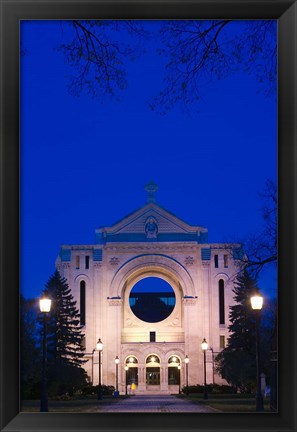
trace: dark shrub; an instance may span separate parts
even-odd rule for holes
[[[41,385],[40,381],[31,379],[33,380],[21,381],[21,399],[24,400],[29,400],[40,399]]]
[[[236,388],[233,387],[228,385],[223,385],[213,384],[212,387],[212,391],[213,393],[224,394],[232,394],[236,393]]]
[[[226,385],[211,384],[207,384],[206,387],[207,393],[220,394],[227,394],[236,393],[236,389],[230,386]],[[188,390],[186,386],[182,387],[182,391],[185,395],[188,391],[188,394],[201,393],[199,394],[204,393],[204,385],[200,385],[198,384],[196,385],[188,386]]]
[[[85,371],[83,368],[64,364],[59,367],[55,367],[49,370],[48,377],[48,391],[49,397],[54,398],[58,396],[66,395],[71,397],[78,391],[87,386],[87,376]]]
[[[82,393],[83,395],[87,395],[98,394],[98,385],[94,386],[91,386],[91,385],[82,389]],[[108,396],[113,395],[114,391],[115,391],[115,387],[111,385],[102,385],[101,387],[103,396]]]

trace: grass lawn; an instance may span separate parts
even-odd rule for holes
[[[96,396],[89,396],[89,397],[77,399],[65,400],[48,400],[48,406],[49,412],[65,412],[69,413],[71,412],[80,413],[92,411],[100,411],[100,407],[116,403],[120,400],[128,396],[121,396],[117,397],[109,396],[103,396],[103,400],[98,400]],[[21,412],[39,412],[40,406],[40,400],[21,400]]]
[[[230,394],[208,394],[208,399],[206,400],[203,398],[204,394],[191,394],[187,396],[185,395],[178,396],[187,399],[195,403],[207,405],[218,410],[223,412],[242,413],[255,412],[256,403],[254,395]],[[265,412],[270,412],[269,398],[264,399],[264,408]]]

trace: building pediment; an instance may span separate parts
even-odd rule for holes
[[[195,241],[199,243],[204,243],[207,239],[207,229],[201,226],[191,226],[168,211],[154,203],[148,203],[144,207],[125,217],[110,227],[104,227],[96,230],[97,241],[102,243],[109,242],[136,241]]]

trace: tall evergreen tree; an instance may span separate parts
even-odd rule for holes
[[[47,373],[48,379],[48,390],[49,396],[53,397],[66,394],[72,395],[75,391],[84,387],[87,383],[87,375],[85,371],[81,366],[85,361],[83,358],[84,354],[82,326],[80,324],[80,316],[66,279],[61,277],[57,270],[49,279],[45,287],[44,293],[51,298],[52,302],[51,310],[46,318],[47,322],[47,359],[48,369]]]
[[[256,381],[255,346],[255,319],[254,312],[251,308],[250,297],[259,291],[257,285],[256,280],[252,278],[245,268],[237,278],[233,291],[236,304],[230,307],[230,323],[229,330],[231,333],[228,339],[226,348],[219,353],[216,359],[218,371],[227,382],[237,388],[242,392],[251,392],[255,389]]]
[[[62,364],[66,365],[79,366],[85,362],[83,359],[84,354],[82,326],[80,324],[79,313],[69,287],[65,278],[61,278],[60,272],[56,271],[49,279],[46,285],[45,293],[52,299],[52,307],[48,317],[47,334],[47,345],[49,364],[54,363],[61,366]]]

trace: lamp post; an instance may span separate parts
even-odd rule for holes
[[[119,361],[120,361],[118,356],[115,357],[116,373],[116,392],[118,392],[118,369]]]
[[[261,310],[263,306],[263,297],[258,294],[251,297],[251,304],[252,308],[255,312],[255,319],[256,341],[256,369],[257,377],[256,384],[257,382],[256,405],[256,411],[260,412],[264,411],[264,407],[263,398],[261,390],[261,384],[260,369],[261,365],[260,352],[260,316]]]
[[[127,380],[127,373],[129,368],[126,364],[125,367],[125,392],[126,396],[128,394],[127,389],[127,383],[128,385]]]
[[[187,355],[186,354],[185,358],[184,362],[185,360],[186,370],[186,392],[187,396],[189,394],[188,389],[188,367],[189,359]]]
[[[208,348],[208,344],[205,338],[204,338],[201,344],[202,349],[204,354],[204,399],[208,399],[208,397],[206,385],[206,351]]]
[[[51,306],[51,300],[48,298],[42,297],[39,302],[40,310],[43,314],[43,346],[42,369],[42,378],[41,389],[40,408],[40,412],[48,412],[48,406],[47,383],[47,328],[47,313],[50,312]]]
[[[96,349],[98,350],[99,354],[99,377],[98,394],[98,400],[101,400],[102,398],[102,392],[101,375],[101,355],[103,348],[103,344],[100,338],[99,338],[96,345]]]
[[[181,392],[181,365],[179,364],[177,368],[178,368],[179,372],[179,395]]]

